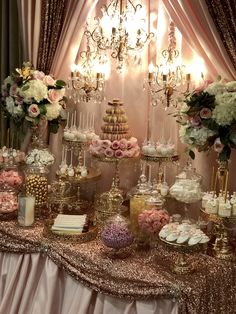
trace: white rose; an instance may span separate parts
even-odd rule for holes
[[[48,86],[54,86],[55,84],[55,80],[49,75],[45,75],[43,79],[43,83]]]

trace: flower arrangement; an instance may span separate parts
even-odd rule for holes
[[[61,120],[61,114],[63,107],[63,103],[65,92],[65,82],[60,80],[54,80],[53,77],[42,72],[34,69],[30,62],[24,62],[22,68],[17,68],[13,74],[5,79],[2,86],[1,97],[1,103],[7,115],[13,118],[14,122],[18,125],[22,125],[25,120],[34,126],[38,126],[41,119],[47,120],[48,122],[49,132],[56,133]]]
[[[161,229],[162,227],[168,223],[170,218],[168,212],[164,210],[156,210],[155,208],[151,208],[153,209],[145,210],[139,214],[138,219],[139,226],[142,232],[143,232],[149,235],[153,235],[158,233]]]
[[[190,156],[194,159],[195,155],[192,149],[196,149],[199,151],[209,151],[212,146],[219,155],[219,161],[227,161],[230,156],[232,148],[236,148],[236,81],[226,82],[220,79],[216,82],[204,81],[203,85],[196,89],[191,93],[186,95],[184,100],[181,105],[177,114],[177,122],[181,124],[179,132],[181,141],[188,146]]]

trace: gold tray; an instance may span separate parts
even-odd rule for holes
[[[153,156],[141,154],[141,159],[146,161],[153,162],[174,162],[179,160],[179,155],[176,154],[176,155],[166,157],[158,156]]]
[[[223,217],[216,214],[211,214],[207,213],[204,209],[201,208],[201,213],[202,211],[203,215],[207,217],[208,219],[209,220],[215,223],[219,224],[223,222],[235,222],[236,224],[236,216]]]
[[[182,251],[194,251],[195,249],[199,249],[203,247],[208,244],[208,242],[204,243],[198,243],[194,245],[189,245],[186,243],[180,244],[175,242],[171,242],[167,241],[163,238],[159,237],[160,240],[164,243],[176,249],[178,249]]]
[[[62,233],[58,234],[56,231],[52,231],[51,228],[54,222],[54,220],[53,219],[49,219],[45,221],[43,232],[43,236],[49,239],[59,241],[63,241],[71,243],[83,243],[88,242],[94,240],[97,236],[98,231],[96,226],[93,226],[89,227],[88,231],[80,234],[70,234]]]

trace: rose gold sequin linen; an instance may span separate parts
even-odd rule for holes
[[[43,226],[41,223],[37,222],[34,228],[24,229],[18,227],[16,222],[10,221],[0,222],[0,247],[1,251],[24,253],[30,253],[41,252],[53,260],[58,266],[63,268],[68,273],[83,284],[96,291],[113,296],[132,300],[137,299],[146,299],[167,298],[179,302],[179,313],[204,314],[232,314],[236,313],[236,264],[221,261],[206,255],[198,253],[194,253],[187,256],[197,270],[193,274],[185,275],[176,275],[172,273],[170,269],[178,253],[161,245],[147,252],[138,252],[132,251],[131,256],[124,260],[116,259],[109,259],[105,254],[105,249],[99,241],[97,240],[81,244],[72,244],[61,241],[54,241],[42,236]]]

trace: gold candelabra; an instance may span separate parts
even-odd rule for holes
[[[176,48],[175,26],[172,21],[169,28],[168,39],[169,43],[168,48],[162,51],[162,56],[165,62],[155,66],[151,63],[148,70],[148,78],[144,81],[146,82],[151,95],[151,101],[153,106],[157,106],[158,102],[165,103],[166,107],[168,107],[171,105],[176,105],[177,101],[173,94],[181,92],[185,93],[189,92],[191,80],[191,74],[189,73],[185,74],[185,66],[178,64],[179,51]]]

